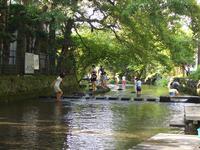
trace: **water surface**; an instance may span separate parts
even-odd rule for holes
[[[179,132],[179,130],[169,128],[169,119],[177,112],[182,112],[184,104],[163,103],[155,102],[140,102],[130,101],[126,102],[122,101],[90,100],[65,100],[61,103],[56,103],[52,100],[40,99],[36,99],[15,103],[4,103],[0,105],[0,149],[48,149],[68,149],[77,150],[81,149],[85,150],[94,149],[128,149],[148,138],[160,132]],[[132,89],[128,89],[130,90],[114,91],[110,92],[120,95],[131,96],[135,93],[131,93]],[[147,88],[142,93],[148,95],[152,93],[147,91],[153,91]],[[165,89],[162,93],[166,93]]]

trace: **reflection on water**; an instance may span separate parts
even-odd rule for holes
[[[63,122],[63,116],[62,118],[63,110],[59,108],[60,106],[53,103],[38,103],[38,101],[29,101],[29,102],[6,104],[1,104],[0,109],[0,149],[61,149],[63,145],[65,134],[67,130],[67,126]]]
[[[182,112],[183,108],[183,104],[175,104],[148,102],[131,102],[96,100],[78,100],[65,103],[56,103],[52,101],[42,100],[30,100],[30,101],[19,103],[9,103],[0,105],[0,149],[48,149],[52,150],[69,149],[75,150],[84,149],[128,149],[155,134],[161,132],[170,132],[169,123],[169,118],[173,115],[175,111]],[[118,92],[118,94],[125,94],[125,92],[130,94],[130,90]]]
[[[155,134],[155,133],[168,131],[168,107],[159,104],[151,103],[141,103],[117,102],[107,103],[100,101],[91,101],[86,103],[80,102],[74,103],[75,107],[65,116],[65,120],[67,120],[69,124],[69,131],[66,140],[69,143],[65,143],[72,149],[77,149],[80,147],[83,149],[91,149],[95,148],[104,149],[102,148],[111,149],[126,149],[130,148],[148,137]]]

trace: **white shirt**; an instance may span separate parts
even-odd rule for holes
[[[138,87],[141,87],[142,82],[139,80],[136,82],[136,86]]]
[[[62,82],[62,78],[60,76],[56,79],[55,86],[58,87],[59,87],[61,82]]]
[[[126,79],[125,75],[124,77],[123,75],[122,80],[125,81]]]
[[[170,89],[169,91],[169,95],[172,96],[176,96],[178,94],[178,90],[176,89]]]

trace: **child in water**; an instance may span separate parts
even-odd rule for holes
[[[92,65],[91,75],[90,80],[92,84],[92,91],[96,91],[96,87],[97,77],[97,73],[95,65]]]
[[[53,80],[52,86],[53,85],[55,93],[56,93],[56,101],[60,101],[61,99],[62,94],[63,96],[63,91],[61,90],[60,85],[63,81],[64,76],[65,78],[65,73],[61,73],[57,78],[54,82]]]

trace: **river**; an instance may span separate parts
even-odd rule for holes
[[[184,104],[149,102],[123,101],[93,100],[92,99],[86,100],[85,99],[72,101],[66,100],[60,103],[56,103],[52,100],[44,99],[34,99],[20,102],[1,103],[0,108],[0,149],[15,149],[24,150],[28,149],[61,150],[61,149],[66,150],[68,149],[73,150],[108,149],[119,150],[129,149],[146,139],[158,133],[173,133],[182,132],[182,129],[170,128],[169,123],[170,118],[177,113],[182,112]],[[167,94],[167,88],[162,88],[150,86],[144,86],[142,95],[154,96],[165,95]],[[135,96],[132,92],[132,88],[119,91],[113,90],[106,95],[112,95]]]

